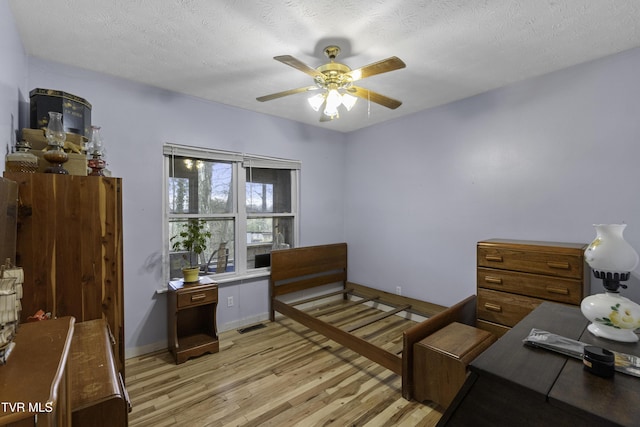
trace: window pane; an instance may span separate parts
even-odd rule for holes
[[[256,217],[247,219],[247,268],[250,269],[270,266],[270,253],[272,249],[284,249],[293,247],[294,236],[293,235],[293,217]]]
[[[233,208],[232,191],[232,164],[200,159],[196,160],[179,156],[170,159],[168,189],[169,210],[171,214],[202,214],[231,213]]]
[[[246,168],[246,209],[248,213],[291,213],[291,171],[287,169],[278,169]]]
[[[234,232],[235,228],[233,219],[206,219],[207,226],[206,229],[211,232],[211,237],[207,245],[207,249],[201,254],[193,259],[192,262],[200,266],[202,273],[206,268],[209,274],[235,271],[234,264],[235,255]],[[189,254],[185,251],[172,251],[173,242],[171,240],[170,245],[170,277],[175,278],[182,277],[181,268],[189,263],[188,258]],[[169,225],[169,237],[178,234],[182,226],[188,220],[170,220]]]

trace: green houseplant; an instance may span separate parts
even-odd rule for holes
[[[206,221],[201,219],[190,219],[181,225],[178,233],[170,238],[170,242],[172,242],[172,249],[175,251],[188,251],[184,256],[188,263],[188,267],[182,269],[185,283],[198,281],[199,266],[198,259],[199,255],[203,253],[207,248],[208,241],[211,237],[211,232],[206,229]]]

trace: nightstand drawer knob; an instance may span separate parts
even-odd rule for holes
[[[564,295],[569,295],[569,290],[566,288],[557,287],[547,286],[546,289],[549,293]]]
[[[502,284],[502,279],[498,277],[490,276],[485,276],[485,282],[495,284]]]
[[[206,294],[202,293],[203,294],[196,294],[191,296],[191,302],[196,302],[202,300],[203,300],[206,298]]]
[[[493,262],[503,262],[503,257],[499,255],[485,255],[485,259],[488,261]]]
[[[496,304],[490,303],[485,303],[484,306],[486,310],[491,311],[498,312],[502,312],[502,310],[501,306]]]
[[[558,269],[562,269],[566,270],[570,269],[570,266],[568,262],[554,262],[548,261],[550,262],[547,262],[548,267]]]

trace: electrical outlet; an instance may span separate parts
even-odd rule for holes
[[[233,296],[229,296],[227,299],[227,305],[228,307],[232,307],[234,305]]]
[[[398,286],[396,288],[396,294],[398,295],[402,295],[401,288],[402,287]]]

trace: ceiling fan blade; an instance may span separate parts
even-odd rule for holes
[[[406,64],[400,59],[394,56],[389,58],[373,63],[351,71],[352,72],[346,73],[352,77],[352,81],[356,81],[365,78],[375,75],[407,67]]]
[[[274,57],[274,59],[292,67],[301,71],[315,78],[319,77],[324,79],[324,75],[316,70],[317,69],[312,68],[299,60],[289,55],[278,56]]]
[[[360,87],[353,86],[347,91],[350,93],[361,98],[371,101],[384,106],[391,109],[395,109],[399,107],[402,103],[402,102],[380,94],[376,92]]]
[[[258,101],[262,102],[271,100],[294,94],[318,89],[318,87],[314,85],[315,86],[310,86],[293,89],[288,90],[263,96],[256,98]]]

